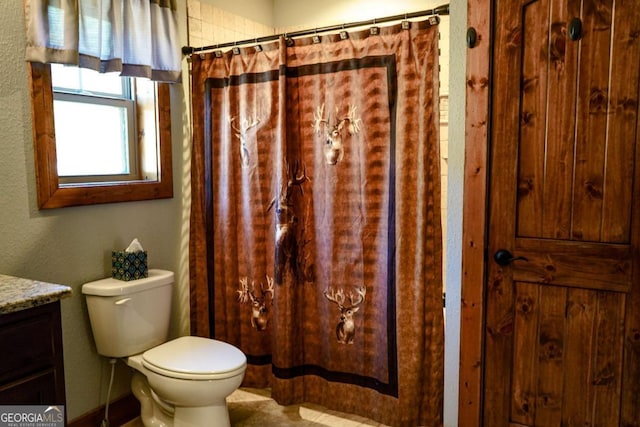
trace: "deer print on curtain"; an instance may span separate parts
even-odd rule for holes
[[[317,134],[321,134],[325,131],[326,138],[325,142],[324,153],[327,164],[334,165],[341,161],[344,155],[343,140],[342,130],[346,123],[349,135],[354,135],[358,133],[360,128],[361,119],[356,118],[356,106],[350,105],[347,116],[340,118],[339,113],[339,107],[336,107],[335,120],[334,124],[325,116],[324,112],[325,104],[323,103],[317,108],[317,112],[314,118],[314,122],[313,127]]]
[[[336,327],[336,336],[339,343],[346,344],[353,344],[355,333],[355,325],[353,315],[359,310],[358,306],[364,302],[366,294],[366,287],[364,286],[358,288],[356,297],[350,292],[348,296],[350,303],[345,306],[345,294],[342,288],[337,291],[335,291],[331,288],[327,291],[324,294],[327,299],[337,305],[340,311],[340,320]]]
[[[232,117],[229,121],[231,127],[234,131],[235,135],[238,139],[240,143],[240,151],[241,163],[243,167],[249,167],[250,155],[247,141],[248,135],[248,131],[254,128],[260,124],[260,120],[256,117],[243,120],[243,122],[238,126],[235,122],[237,117]]]
[[[353,32],[345,39],[333,34],[244,48],[222,54],[204,54],[193,57],[193,93],[194,137],[192,155],[192,200],[190,254],[192,333],[232,342],[248,356],[245,386],[271,387],[272,397],[281,403],[314,402],[336,410],[359,413],[388,425],[442,425],[443,339],[438,120],[437,19],[379,29],[379,33]]]
[[[251,326],[260,332],[266,330],[269,320],[269,306],[273,298],[274,287],[272,278],[267,276],[267,287],[265,290],[263,283],[260,283],[260,296],[256,296],[256,289],[255,282],[251,280],[251,285],[249,285],[249,277],[244,277],[240,279],[240,287],[237,292],[239,302],[243,304],[250,303],[251,309]],[[268,295],[270,298],[266,299]]]

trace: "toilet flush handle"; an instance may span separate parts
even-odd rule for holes
[[[130,301],[132,299],[130,298],[124,298],[115,302],[115,305],[123,305]]]

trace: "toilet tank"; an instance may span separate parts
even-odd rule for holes
[[[98,353],[104,356],[117,358],[134,355],[167,341],[170,323],[172,288],[174,277],[173,272],[155,269],[149,269],[147,278],[129,281],[124,281],[108,278],[84,284],[81,289],[86,298],[91,326]]]

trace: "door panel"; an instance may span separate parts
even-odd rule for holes
[[[552,1],[550,5],[551,25],[549,30],[547,100],[546,123],[539,125],[546,130],[546,139],[553,142],[546,147],[545,178],[542,185],[543,198],[541,211],[537,213],[542,224],[542,237],[556,239],[569,239],[571,230],[571,203],[573,192],[574,134],[575,130],[577,82],[578,44],[567,40],[567,24],[573,17],[580,16],[580,1],[573,1],[564,2]],[[539,146],[541,153],[545,151],[544,146]]]
[[[548,38],[548,19],[543,19],[548,13],[548,0],[538,0],[525,5],[522,10],[523,30],[526,39],[522,45],[522,60],[520,96],[521,100],[520,111],[520,140],[518,158],[519,169],[518,176],[518,210],[519,214],[517,224],[519,236],[540,236],[544,219],[543,203],[544,199],[544,188],[539,184],[544,183],[545,163],[546,103],[548,73],[547,58],[540,54],[545,45],[542,41]]]
[[[580,42],[580,51],[578,85],[574,172],[572,238],[576,240],[601,241],[603,198],[605,190],[604,172],[606,143],[606,130],[608,105],[609,51],[611,40],[611,16],[612,0],[602,0],[597,3],[592,1],[585,1],[585,13],[583,17],[583,25],[585,35]]]
[[[637,396],[640,386],[640,314],[638,277],[640,196],[637,139],[640,65],[640,9],[635,0],[535,0],[523,2],[496,0],[493,58],[489,234],[489,254],[507,248],[517,259],[505,266],[489,261],[486,291],[483,415],[485,426],[640,426],[640,409]],[[574,41],[569,37],[573,18],[581,18],[582,35]]]
[[[565,9],[567,1],[549,0],[536,0],[521,9],[522,54],[520,98],[520,114],[517,233],[521,237],[566,238],[582,241],[629,243],[631,211],[618,206],[630,206],[633,178],[634,144],[629,144],[629,136],[635,135],[638,83],[638,36],[629,15],[619,12],[614,17],[612,0],[603,1],[596,7],[593,2],[584,2],[583,22],[584,36],[578,43],[568,39],[568,24],[573,16],[580,16],[579,2],[570,2],[572,13]]]
[[[514,321],[514,360],[519,361],[514,365],[512,387],[511,420],[522,425],[591,425],[616,426],[619,418],[619,406],[622,364],[625,294],[549,286],[543,286],[517,282]],[[593,425],[590,417],[592,412],[593,407]]]

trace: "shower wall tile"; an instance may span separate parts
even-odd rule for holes
[[[197,0],[188,0],[187,6],[188,10],[189,45],[195,47],[231,42],[261,37],[274,34],[274,28],[232,13],[216,7],[208,3]]]
[[[188,0],[187,3],[187,12],[189,19],[194,18],[200,20],[201,18],[201,5],[199,0]]]
[[[213,24],[214,18],[214,6],[211,5],[206,3],[202,3],[201,6],[201,20],[205,23]]]
[[[440,130],[440,138],[441,142],[449,142],[448,141],[448,124],[446,123],[441,123]],[[444,159],[448,159],[448,144],[444,143],[442,143],[441,146],[441,155]]]
[[[440,89],[440,95],[449,95],[449,69],[450,47],[450,42],[449,44],[450,36],[449,32],[450,30],[450,20],[449,16],[442,16],[439,31],[440,29],[440,39],[439,43],[440,55],[440,71],[439,76],[441,84]]]
[[[214,25],[211,23],[206,21],[202,21],[202,37],[206,44],[212,44],[215,37],[215,33],[216,33]]]
[[[223,25],[224,20],[223,15],[223,10],[222,10],[218,8],[213,8],[213,22],[214,26],[218,27],[222,27]]]
[[[196,47],[208,45],[207,44],[201,37],[190,36],[190,40],[189,45],[192,46]]]
[[[199,19],[195,19],[195,18],[189,20],[189,35],[192,36],[202,38],[202,21]]]

